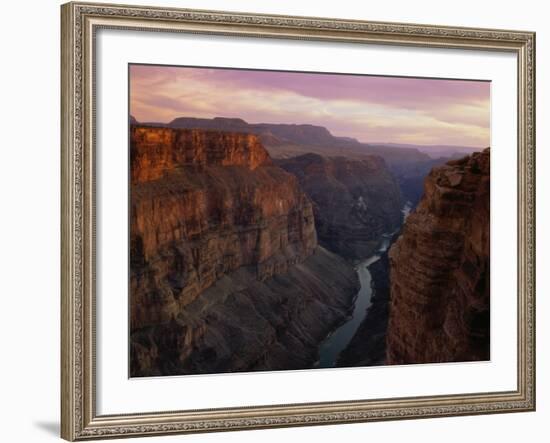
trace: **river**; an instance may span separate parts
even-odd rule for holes
[[[359,262],[356,267],[360,283],[360,288],[354,302],[354,307],[352,315],[348,320],[333,331],[321,344],[319,349],[320,359],[315,367],[320,368],[330,368],[334,367],[340,354],[347,346],[356,332],[364,318],[366,317],[367,311],[371,304],[372,293],[371,280],[371,275],[368,267],[379,259],[381,255],[389,248],[392,236],[397,232],[397,230],[391,233],[382,234],[380,241],[380,246],[377,253]],[[409,215],[412,209],[412,204],[407,201],[402,209],[403,223]]]

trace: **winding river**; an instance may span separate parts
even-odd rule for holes
[[[330,368],[334,367],[339,356],[349,343],[367,314],[367,311],[371,304],[372,291],[371,282],[371,275],[368,267],[379,259],[381,255],[389,248],[392,236],[396,233],[395,232],[383,234],[381,237],[380,246],[377,253],[361,261],[357,264],[356,269],[360,282],[360,288],[355,300],[353,312],[351,316],[348,320],[333,331],[321,344],[319,350],[320,358],[316,368]],[[407,201],[402,210],[404,222],[412,210],[412,204]]]

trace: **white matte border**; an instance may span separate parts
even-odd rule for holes
[[[457,50],[247,38],[234,38],[174,33],[135,32],[99,29],[96,41],[97,144],[96,148],[97,194],[97,341],[97,414],[107,414],[330,401],[515,390],[517,381],[517,62],[515,54],[465,50]],[[491,362],[289,371],[128,379],[128,126],[128,63],[143,63],[373,74],[491,80],[492,131],[491,140]]]

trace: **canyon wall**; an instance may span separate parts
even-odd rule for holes
[[[408,218],[403,228],[402,234],[390,249],[390,312],[387,336],[387,364],[396,364],[486,360],[490,358],[489,316],[490,288],[489,249],[490,243],[490,150],[486,150],[433,169],[425,180],[424,195],[416,209]]]
[[[350,159],[342,157],[325,157],[315,154],[307,154],[301,156],[277,160],[277,164],[298,178],[301,186],[312,201],[316,228],[320,244],[331,251],[348,258],[359,259],[370,256],[379,243],[380,236],[399,227],[402,215],[401,210],[402,204],[400,191],[397,182],[389,171],[383,159],[377,156],[365,156],[361,159]]]
[[[352,267],[317,244],[311,201],[303,192],[294,176],[275,166],[256,135],[192,129],[131,126],[130,286],[131,376],[166,375],[285,368],[304,368],[316,361],[318,341],[348,314],[358,283]]]
[[[250,134],[197,130],[175,130],[167,128],[150,128],[133,126],[131,133],[131,179],[133,184],[161,178],[167,172],[187,166],[243,166],[251,170],[261,165],[271,164],[271,160],[267,152],[261,145],[257,137]]]

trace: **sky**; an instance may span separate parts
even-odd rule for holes
[[[352,137],[367,143],[381,142],[468,146],[484,148],[490,145],[490,83],[481,81],[449,80],[340,74],[329,74],[250,70],[179,67],[146,65],[130,65],[130,113],[140,122],[168,122],[178,117],[192,117],[207,118],[220,117],[241,118],[250,123],[287,123],[320,125],[326,127],[333,135]]]

